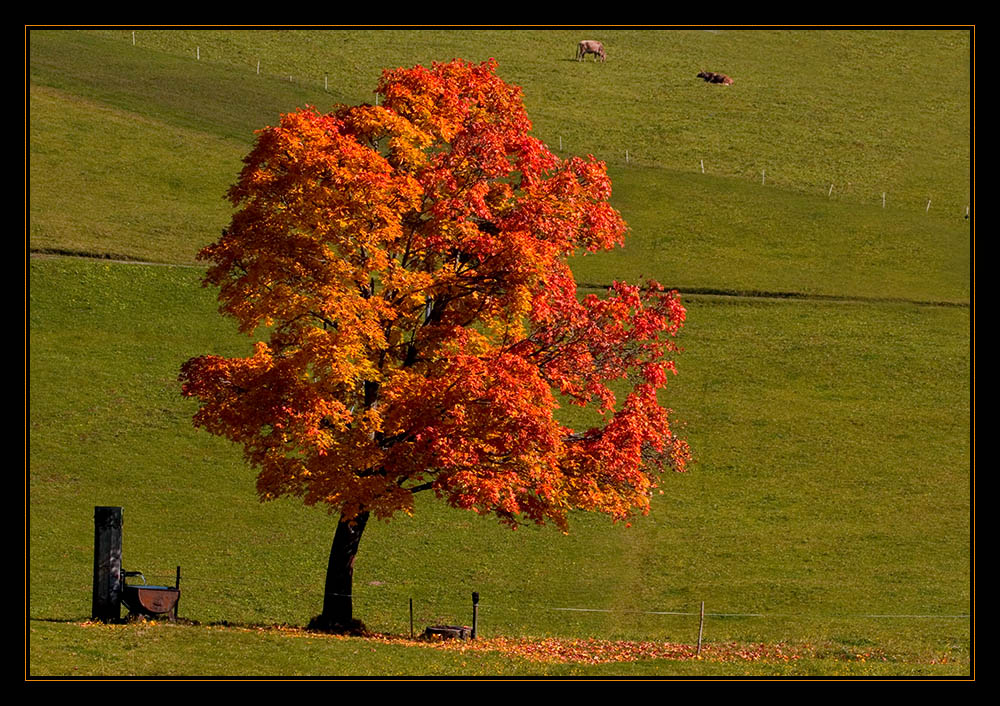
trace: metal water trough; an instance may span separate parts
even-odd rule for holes
[[[466,626],[456,626],[439,625],[426,627],[424,635],[426,638],[449,639],[460,639],[464,640],[473,638],[473,628]]]
[[[122,602],[128,609],[131,615],[155,618],[165,617],[171,620],[176,620],[180,593],[179,587],[180,571],[178,566],[176,583],[174,587],[150,585],[146,584],[144,575],[138,571],[126,571],[122,573]],[[128,584],[125,580],[129,577],[140,577],[143,584]]]
[[[473,640],[477,639],[478,631],[478,614],[479,592],[472,592],[473,610],[473,626],[436,625],[427,627],[422,635],[426,639],[448,639]],[[411,635],[413,631],[413,608],[411,599],[410,605]]]

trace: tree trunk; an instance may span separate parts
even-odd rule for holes
[[[323,609],[322,614],[313,620],[310,626],[316,629],[343,632],[356,632],[363,631],[363,624],[353,618],[352,588],[354,563],[360,540],[369,517],[369,512],[363,512],[348,523],[341,517],[338,523],[330,553],[325,584]]]

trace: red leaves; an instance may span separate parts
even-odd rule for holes
[[[213,263],[205,282],[220,287],[221,311],[236,318],[245,332],[269,325],[269,338],[250,358],[195,357],[181,371],[184,393],[202,401],[194,422],[243,446],[249,461],[259,469],[258,490],[263,499],[291,493],[351,515],[366,509],[384,517],[412,508],[412,493],[432,489],[454,506],[497,514],[504,522],[552,522],[564,529],[569,508],[599,510],[619,519],[648,508],[648,495],[661,468],[684,469],[689,450],[673,433],[657,395],[675,369],[671,358],[685,314],[678,295],[650,282],[644,289],[616,282],[606,298],[579,297],[566,258],[582,250],[603,250],[621,245],[628,227],[608,202],[612,187],[603,164],[591,158],[561,161],[532,135],[519,89],[499,79],[494,61],[478,65],[458,61],[386,72],[379,83],[382,106],[339,107],[326,116],[311,108],[283,116],[278,126],[262,130],[229,197],[237,210],[227,231],[200,256]],[[603,425],[575,433],[556,419],[556,393],[605,413]],[[628,387],[620,406],[614,385]]]

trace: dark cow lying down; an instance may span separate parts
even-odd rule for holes
[[[704,79],[706,82],[727,85],[732,85],[734,80],[730,77],[724,74],[713,72],[702,71],[697,76]]]
[[[588,54],[595,54],[595,61],[599,57],[603,63],[606,59],[605,50],[601,42],[593,40],[584,40],[579,42],[576,56],[577,60],[582,60]]]

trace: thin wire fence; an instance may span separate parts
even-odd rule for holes
[[[519,600],[515,603],[493,602],[488,599],[478,603],[479,609],[486,614],[494,613],[527,614],[548,612],[584,614],[663,617],[698,617],[702,613],[698,610],[682,607],[651,609],[608,608],[582,605],[558,605]],[[704,611],[705,618],[722,619],[736,618],[753,619],[841,620],[969,620],[971,613],[955,613],[863,612],[851,613],[767,612],[713,609]],[[463,615],[471,612],[472,601],[440,594],[410,593],[397,590],[390,595],[377,596],[378,587],[373,590],[363,589],[351,595],[358,601],[370,601],[381,606],[398,604],[403,609],[411,599],[421,614],[448,615]],[[274,599],[273,594],[262,594],[229,579],[180,573],[180,587],[193,600],[196,595],[201,603],[210,603],[224,596],[224,603],[236,598],[245,598],[262,605]],[[177,569],[154,568],[142,573],[148,584],[174,585]],[[301,587],[294,595],[302,595],[321,592],[313,587]],[[47,574],[60,573],[55,569],[40,568],[32,571]],[[84,582],[78,582],[78,588],[84,588]]]
[[[259,57],[254,67],[249,67],[248,74],[287,81],[306,88],[321,89],[329,93],[329,74],[325,73],[320,77],[297,77],[292,73],[269,73],[267,69],[268,63]],[[933,202],[936,210],[952,213],[956,217],[970,218],[972,211],[971,203],[942,203],[931,194],[916,204],[910,200],[905,202],[905,208],[919,209],[929,215]],[[610,156],[595,155],[607,163],[619,166],[651,166],[650,160],[643,160],[643,149],[626,148]],[[898,207],[894,204],[891,192],[882,190],[867,194],[853,193],[854,198],[870,205],[880,204],[882,209]],[[691,164],[691,170],[705,175],[713,173],[729,178],[737,178],[737,173],[723,164],[710,165],[706,171],[705,159],[700,159],[697,165]],[[759,173],[751,176],[754,181],[759,181],[762,186],[767,186],[769,180],[774,183],[775,175],[781,175],[780,165],[761,168]],[[828,199],[834,199],[845,187],[844,183],[838,186],[835,180],[825,180],[821,186],[816,187],[816,194],[825,194]],[[561,134],[548,138],[550,149],[557,144],[559,152],[573,153],[574,149]],[[191,55],[195,61],[202,61],[201,46],[195,45]],[[576,146],[581,154],[589,154],[595,151],[584,146]],[[132,46],[138,46],[136,31],[131,32]],[[806,194],[811,191],[810,187],[792,189]],[[379,98],[376,94],[375,100],[377,106]]]

